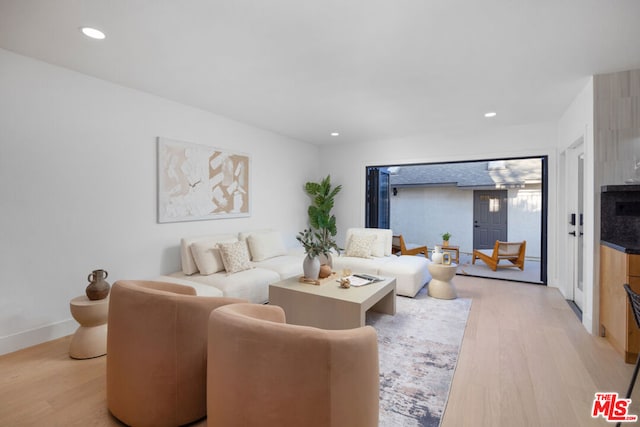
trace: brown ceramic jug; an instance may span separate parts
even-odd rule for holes
[[[89,284],[86,289],[86,293],[87,297],[91,300],[98,300],[103,299],[107,297],[110,290],[110,284],[105,280],[108,276],[108,272],[105,270],[98,269],[100,270],[95,270],[88,276]]]

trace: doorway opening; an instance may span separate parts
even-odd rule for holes
[[[449,244],[459,258],[458,274],[542,284],[547,284],[546,262],[547,246],[547,156],[540,156],[451,162],[368,166],[365,171],[367,175],[365,221],[367,227],[392,229],[394,235],[401,234],[406,242],[427,246],[430,252],[437,245],[443,245],[442,234],[452,234]],[[523,270],[516,268],[498,268],[495,272],[481,260],[473,261],[473,250],[492,251],[496,241],[519,242],[526,241],[525,265]]]

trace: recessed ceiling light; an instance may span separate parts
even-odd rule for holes
[[[332,131],[331,136],[336,137],[340,135],[338,132],[333,132]]]
[[[84,35],[93,39],[96,39],[101,40],[106,38],[106,37],[105,33],[97,29],[90,27],[81,27],[80,29]]]
[[[495,112],[488,112],[483,115],[487,118],[495,117],[498,114]]]

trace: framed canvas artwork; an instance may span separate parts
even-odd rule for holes
[[[158,137],[158,222],[162,223],[250,216],[250,158],[247,154],[237,153],[223,149]]]

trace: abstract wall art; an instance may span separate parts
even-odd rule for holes
[[[158,223],[228,218],[250,216],[250,159],[248,155],[210,146],[178,141],[158,137]]]

